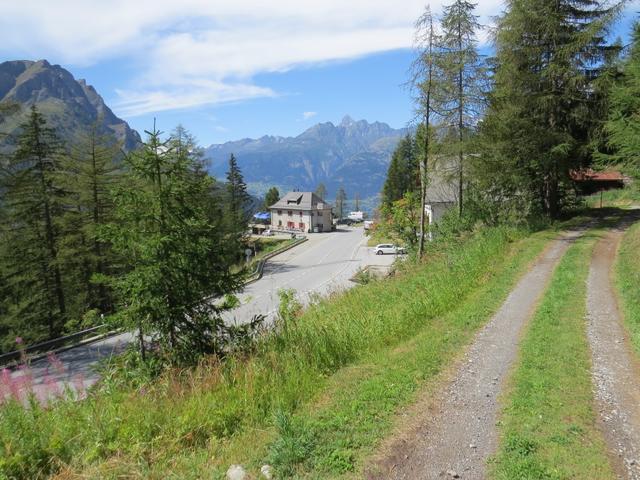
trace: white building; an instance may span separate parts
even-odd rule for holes
[[[347,218],[351,219],[352,220],[360,222],[365,220],[367,216],[365,212],[361,211],[354,211],[350,212]]]
[[[271,217],[271,229],[277,231],[306,232],[304,233],[332,231],[332,220],[331,205],[325,202],[313,192],[289,192],[277,202],[270,207]]]

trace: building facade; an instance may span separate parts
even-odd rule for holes
[[[275,231],[285,231],[306,233],[331,231],[333,223],[331,205],[325,202],[319,197],[311,192],[289,192],[277,202],[270,207],[271,217],[271,229]]]

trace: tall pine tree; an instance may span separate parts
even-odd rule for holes
[[[60,141],[34,105],[26,122],[22,125],[17,147],[2,175],[1,187],[4,218],[1,224],[3,241],[1,262],[5,277],[5,289],[9,290],[11,297],[5,322],[10,325],[9,329],[24,337],[26,341],[35,341],[61,333],[66,319],[66,301],[59,255],[61,235],[61,220],[64,210],[65,193],[60,184],[60,165],[62,150]]]
[[[607,157],[608,162],[621,163],[629,167],[640,177],[640,21],[636,21],[633,27],[632,41],[629,53],[622,65],[622,76],[611,88],[608,118],[605,126],[606,142],[612,153]]]
[[[418,188],[419,178],[417,159],[415,153],[414,139],[411,135],[407,134],[398,144],[391,158],[382,192],[382,202],[383,206],[389,206],[394,202],[402,198],[407,191],[414,191]]]
[[[245,236],[249,219],[249,209],[251,198],[247,192],[247,187],[235,156],[231,154],[229,160],[229,168],[226,175],[226,210],[225,214],[230,232],[234,232],[235,239],[241,239]]]
[[[206,200],[213,201],[210,196],[212,181],[210,177],[196,174],[197,164],[184,149],[179,151],[172,147],[172,141],[162,142],[158,131],[154,127],[142,149],[131,154],[126,161],[129,173],[127,179],[115,192],[115,221],[104,229],[103,237],[111,243],[118,254],[131,260],[130,270],[115,278],[114,285],[119,294],[121,309],[119,315],[123,326],[130,330],[138,329],[142,346],[142,334],[155,338],[164,346],[164,350],[173,361],[192,361],[203,353],[220,353],[221,332],[223,324],[220,314],[222,307],[210,299],[235,291],[239,286],[240,277],[231,272],[234,252],[237,248],[230,239],[221,214],[213,218]]]
[[[595,105],[600,99],[593,94],[593,84],[599,73],[599,66],[606,58],[610,49],[605,43],[603,33],[619,7],[604,8],[603,3],[592,0],[509,0],[505,14],[499,19],[496,37],[496,56],[494,60],[494,87],[488,112],[482,123],[483,143],[483,158],[476,173],[483,177],[483,189],[489,199],[513,205],[522,213],[541,211],[554,218],[559,214],[570,171],[588,162],[587,144]]]

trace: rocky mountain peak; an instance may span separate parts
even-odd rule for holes
[[[100,124],[102,132],[112,134],[123,143],[126,149],[133,149],[140,141],[139,135],[124,121],[115,116],[95,89],[84,80],[76,80],[71,73],[59,65],[52,65],[46,60],[31,61],[27,60],[0,62],[0,102],[13,102],[22,106],[21,112],[8,118],[0,125],[0,129],[7,133],[15,132],[18,126],[24,119],[25,112],[33,105],[39,108],[63,138],[72,136],[78,130],[85,129],[96,122]]]

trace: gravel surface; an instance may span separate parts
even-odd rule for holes
[[[486,476],[486,459],[496,451],[498,438],[496,426],[499,412],[498,398],[510,369],[517,356],[519,342],[523,328],[531,317],[556,266],[570,244],[582,232],[571,232],[551,244],[521,279],[492,319],[479,333],[457,368],[451,381],[439,390],[415,420],[409,432],[400,432],[380,461],[366,474],[369,479],[433,479],[446,478],[481,479]]]
[[[640,378],[640,370],[637,358],[632,351],[626,330],[623,326],[612,284],[612,271],[617,249],[621,239],[625,224],[619,228],[610,231],[596,246],[590,268],[587,287],[588,333],[591,349],[593,367],[592,371],[596,401],[599,413],[599,423],[610,450],[612,459],[620,478],[640,479],[640,387],[638,382]]]

